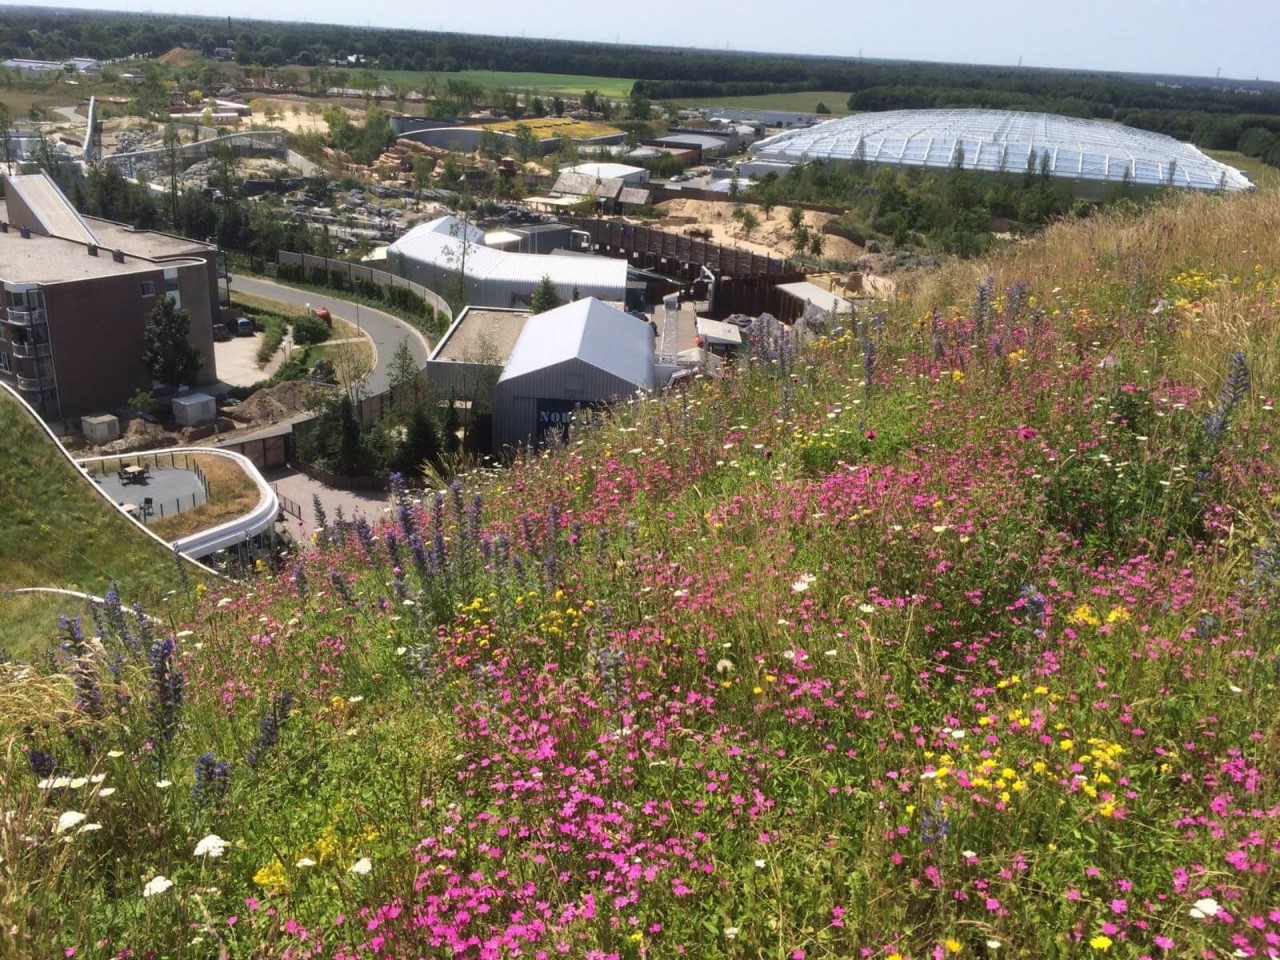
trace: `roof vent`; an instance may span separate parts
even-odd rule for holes
[[[98,247],[94,244],[91,243],[87,245],[87,251],[89,256],[93,257],[97,257],[99,252]]]
[[[112,251],[112,257],[115,263],[124,263],[125,257],[123,250],[117,249]]]
[[[25,226],[20,227],[20,234],[23,239],[29,239],[31,235],[30,229]]]

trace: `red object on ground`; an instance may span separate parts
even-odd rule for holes
[[[327,308],[322,307],[314,311],[314,315],[324,320],[328,325],[332,326],[332,318],[330,313]]]

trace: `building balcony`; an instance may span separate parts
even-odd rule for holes
[[[18,375],[17,380],[17,385],[19,390],[23,392],[38,393],[53,389],[55,385],[54,377],[31,377]]]
[[[46,323],[47,319],[45,310],[40,308],[16,307],[11,306],[6,310],[5,322],[17,326],[26,327]]]
[[[12,345],[12,353],[14,357],[19,358],[33,359],[47,357],[51,355],[51,349],[49,344],[45,343],[24,343],[15,341]]]

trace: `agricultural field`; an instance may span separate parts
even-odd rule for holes
[[[849,112],[847,105],[849,93],[836,91],[804,91],[797,93],[769,94],[754,96],[685,99],[677,101],[679,106],[692,107],[711,105],[749,109],[794,111],[812,113],[820,102],[829,108],[832,116],[846,116]]]
[[[316,543],[283,574],[189,591],[198,606],[149,644],[110,610],[99,644],[69,641],[51,661],[0,669],[0,849],[5,850],[0,955],[30,957],[497,958],[877,960],[1269,957],[1280,942],[1274,871],[1280,859],[1280,619],[1280,414],[1280,267],[1270,255],[1280,226],[1280,191],[1169,198],[1143,210],[1061,221],[984,261],[959,261],[905,283],[895,298],[803,342],[757,326],[747,354],[726,377],[625,405],[568,444],[422,492],[396,483],[385,515],[318,518]]]
[[[557,136],[576,138],[594,138],[619,133],[618,129],[603,123],[576,120],[569,118],[546,117],[540,118],[532,117],[527,119],[502,121],[485,125],[488,129],[499,132],[512,132],[522,125],[529,127],[538,138],[546,138]]]
[[[442,88],[449,79],[464,80],[478,84],[486,89],[509,88],[547,94],[578,95],[592,90],[614,99],[628,99],[634,80],[614,77],[584,76],[529,72],[511,72],[470,70],[451,73],[439,73],[431,75]],[[409,71],[377,71],[379,79],[390,82],[421,83],[425,74]]]

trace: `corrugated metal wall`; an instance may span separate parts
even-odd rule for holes
[[[497,453],[535,439],[537,431],[537,400],[576,400],[583,403],[610,401],[628,398],[636,392],[636,386],[575,358],[498,384],[494,392],[493,452]],[[567,379],[572,373],[582,376],[582,390],[570,393],[567,388]]]

